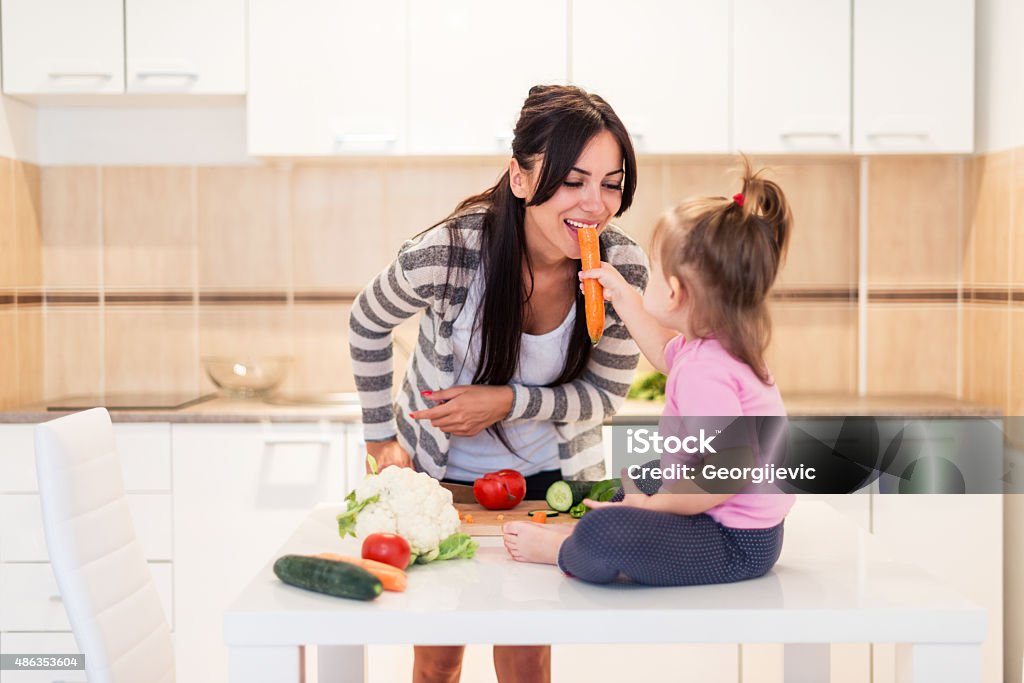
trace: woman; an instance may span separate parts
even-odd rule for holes
[[[548,485],[558,479],[601,479],[604,475],[601,424],[621,406],[639,358],[638,350],[618,316],[608,307],[605,334],[595,347],[589,341],[578,277],[580,253],[576,229],[593,226],[601,232],[601,259],[614,265],[632,285],[643,290],[649,273],[643,250],[609,221],[629,209],[636,186],[636,156],[621,120],[602,98],[570,86],[537,86],[531,89],[515,127],[509,168],[492,188],[462,201],[447,219],[403,245],[397,259],[360,293],[352,307],[349,338],[356,384],[361,399],[366,448],[381,466],[413,467],[439,479],[468,484],[482,474],[504,468],[517,469],[527,477],[528,498],[542,499]],[[495,647],[494,658],[499,682],[550,680],[550,646]],[[458,681],[463,647],[416,647],[414,681]],[[392,405],[392,328],[422,310],[419,339],[396,400]]]

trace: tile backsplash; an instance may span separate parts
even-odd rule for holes
[[[43,315],[39,293],[42,282],[40,206],[40,167],[24,162],[0,157],[0,409],[40,399],[42,389],[43,367]]]
[[[0,344],[14,338],[29,356],[12,365],[10,353],[0,354],[0,400],[107,391],[212,391],[199,360],[206,355],[288,355],[295,358],[284,389],[295,392],[352,390],[346,331],[348,308],[355,293],[392,258],[402,241],[443,218],[459,200],[492,184],[504,169],[504,158],[397,159],[216,167],[34,167],[5,159],[0,165]],[[791,200],[796,221],[793,242],[772,303],[775,326],[768,358],[783,392],[857,392],[861,375],[867,392],[963,395],[1021,412],[1023,397],[1010,391],[1008,369],[1024,363],[1011,339],[1022,340],[1024,265],[1011,259],[1012,245],[1024,247],[1019,226],[1024,214],[1024,163],[1024,150],[979,157],[882,157],[862,159],[798,157],[755,159],[755,164],[769,166]],[[659,213],[682,198],[701,194],[730,195],[740,188],[733,158],[642,158],[635,205],[618,222],[646,247]],[[402,361],[416,336],[414,323],[402,326],[397,357]],[[14,294],[44,285],[43,303],[17,305]],[[859,211],[867,213],[866,262],[861,269]],[[36,373],[28,391],[12,390],[6,378]],[[868,195],[859,195],[863,172]],[[868,293],[862,309],[858,290]]]

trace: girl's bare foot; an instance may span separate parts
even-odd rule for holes
[[[544,525],[534,522],[520,521],[506,522],[502,528],[505,547],[514,560],[528,562],[549,564],[556,565],[560,548],[565,539],[571,534],[573,529],[573,525]]]

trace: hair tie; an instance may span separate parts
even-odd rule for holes
[[[743,207],[745,199],[744,195],[741,193],[735,193],[732,198],[733,200],[738,206]]]

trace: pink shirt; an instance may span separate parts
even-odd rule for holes
[[[666,403],[663,416],[784,416],[786,412],[777,385],[765,385],[747,364],[735,358],[714,338],[696,339],[688,342],[680,334],[666,345],[664,352],[669,371],[666,388]],[[742,529],[771,528],[781,523],[796,499],[792,494],[736,494],[705,513],[724,526]]]

